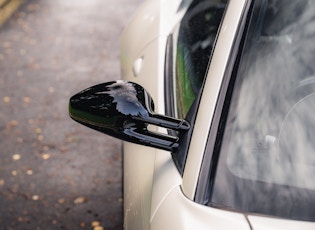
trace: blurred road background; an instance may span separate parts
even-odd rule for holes
[[[68,100],[71,95],[92,85],[120,78],[119,51],[119,35],[142,0],[23,0],[0,0],[0,63],[0,230],[18,229],[44,230],[55,229],[122,229],[122,166],[121,143],[114,139],[88,129],[72,121],[68,115]],[[10,11],[15,12],[10,17]]]

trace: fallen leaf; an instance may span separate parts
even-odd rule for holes
[[[21,159],[21,155],[19,154],[14,154],[12,157],[12,159],[16,161],[16,160],[20,160]]]
[[[92,227],[95,227],[100,226],[100,222],[98,221],[93,221],[91,224]]]
[[[9,128],[16,127],[18,125],[18,121],[14,120],[10,120],[12,121],[8,122],[7,126],[5,127]]]
[[[46,153],[44,154],[42,154],[42,159],[46,160],[50,158],[50,154]]]
[[[30,102],[30,98],[28,97],[23,97],[23,101],[26,103],[29,103]]]
[[[26,171],[26,174],[31,175],[33,174],[33,170],[29,169]]]
[[[88,199],[85,197],[79,197],[74,200],[74,204],[81,204],[86,203]]]
[[[59,200],[58,198],[58,203],[63,204],[65,203],[65,199],[64,198],[60,198]]]
[[[32,198],[32,200],[36,201],[39,200],[39,196],[37,195],[33,195]]]
[[[35,131],[35,133],[39,134],[43,132],[42,131],[40,128],[36,128]]]
[[[11,98],[6,96],[6,97],[3,98],[3,102],[8,103],[11,101]]]

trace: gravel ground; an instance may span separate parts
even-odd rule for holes
[[[24,3],[0,29],[0,182],[0,229],[118,229],[122,229],[122,161],[120,141],[88,129],[74,122],[69,118],[67,109],[69,97],[80,90],[95,84],[120,78],[119,53],[119,35],[142,0],[45,0],[29,0]]]

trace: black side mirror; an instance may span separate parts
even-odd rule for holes
[[[153,112],[154,106],[152,98],[143,87],[135,83],[118,80],[94,86],[80,92],[71,98],[69,104],[69,113],[71,118],[80,123],[86,126],[122,140],[170,151],[174,151],[178,148],[179,136],[173,136],[155,132],[149,131],[147,126],[153,125],[162,127],[180,132],[186,132],[190,127],[189,123],[185,120],[181,120],[157,114]]]

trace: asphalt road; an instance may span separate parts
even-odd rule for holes
[[[119,51],[119,35],[142,0],[27,0],[0,29],[0,207],[0,229],[46,229],[122,229],[123,216],[122,211],[122,167],[121,142],[86,128],[72,121],[68,115],[68,100],[70,96],[85,88],[95,84],[120,78]]]

